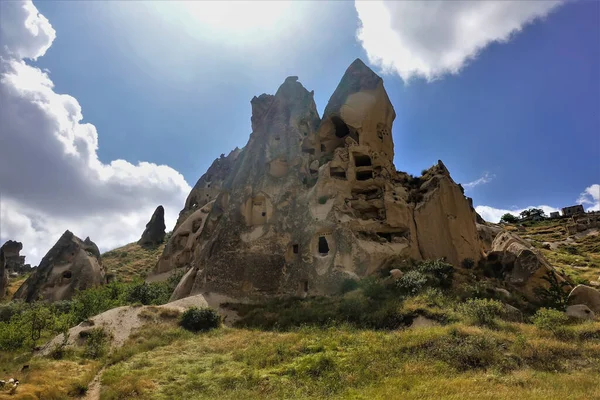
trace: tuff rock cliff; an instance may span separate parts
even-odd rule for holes
[[[105,283],[105,271],[101,263],[99,248],[88,238],[83,241],[67,230],[43,258],[40,264],[22,285],[14,295],[12,299],[20,299],[30,302],[40,299],[50,301],[54,301],[70,299],[77,290],[82,290]]]
[[[470,204],[441,161],[417,178],[396,170],[393,163],[394,148],[391,128],[396,115],[380,78],[361,61],[357,59],[347,70],[320,119],[311,93],[294,77],[288,77],[273,96],[265,94],[252,99],[252,132],[246,146],[218,159],[200,179],[190,194],[173,233],[155,270],[155,274],[163,274],[177,268],[189,268],[172,297],[178,298],[201,292],[216,292],[239,298],[251,298],[275,295],[329,294],[337,291],[345,279],[357,279],[373,273],[399,258],[423,259],[444,257],[458,267],[466,258],[478,262],[483,255],[476,226],[476,215]]]

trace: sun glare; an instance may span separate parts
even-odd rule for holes
[[[282,23],[290,14],[292,3],[283,1],[182,1],[175,4],[169,3],[184,12],[210,30],[230,34],[247,34],[266,30],[270,31],[282,27]]]

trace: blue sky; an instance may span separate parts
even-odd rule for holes
[[[95,173],[111,175],[100,180],[123,194],[105,201],[117,204],[136,190],[115,178],[124,176],[148,190],[145,195],[131,194],[144,212],[97,206],[109,212],[90,210],[99,218],[114,218],[129,229],[102,232],[101,246],[106,248],[133,240],[157,203],[166,203],[168,217],[174,219],[188,190],[219,155],[246,144],[250,131],[250,99],[264,92],[273,94],[286,77],[295,74],[308,90],[314,90],[317,107],[321,113],[348,65],[358,56],[382,76],[397,115],[393,130],[396,168],[414,174],[442,159],[456,181],[467,184],[467,193],[490,220],[503,211],[542,205],[558,207],[574,204],[583,192],[587,208],[598,207],[600,168],[600,3],[595,1],[525,2],[511,7],[501,3],[491,14],[474,2],[424,3],[415,6],[404,2],[367,10],[350,2],[295,2],[287,8],[267,3],[253,7],[212,10],[192,1],[192,9],[170,7],[164,2],[104,2],[42,1],[33,3],[57,34],[34,56],[15,57],[19,62],[47,71],[55,94],[70,94],[81,107],[82,122],[94,125],[98,150],[88,152]],[[34,254],[43,253],[40,236],[54,232],[42,227],[55,211],[24,197],[25,189],[16,187],[12,191],[4,189],[4,197],[27,221],[5,223],[0,239],[28,237]],[[92,200],[104,196],[108,189],[84,188]],[[62,227],[81,220],[81,215],[65,215],[58,225]],[[114,160],[123,160],[120,173],[106,172]],[[95,223],[83,224],[80,230],[93,237]],[[0,183],[13,187],[0,172]],[[52,168],[56,163],[50,160],[40,168]],[[157,165],[169,165],[168,172]]]

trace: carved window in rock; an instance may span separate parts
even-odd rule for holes
[[[324,236],[320,236],[318,239],[318,251],[320,255],[324,256],[329,254],[329,245],[326,238]]]
[[[251,206],[251,225],[256,226],[265,224],[267,221],[267,202],[265,196],[257,196],[252,199]]]
[[[294,254],[298,254],[299,252],[299,246],[298,244],[294,244],[292,245],[293,253]]]
[[[346,171],[341,167],[330,167],[330,176],[333,178],[346,180]]]
[[[357,171],[356,174],[356,180],[361,181],[363,181],[368,180],[373,178],[373,171],[371,170],[368,170],[364,171]]]
[[[371,158],[369,155],[357,153],[354,153],[353,156],[355,164],[356,167],[360,167],[371,166],[372,164]]]

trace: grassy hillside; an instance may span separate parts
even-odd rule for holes
[[[124,246],[107,252],[102,255],[102,261],[104,266],[108,272],[114,274],[115,278],[120,281],[131,281],[137,278],[145,278],[150,271],[154,268],[158,260],[164,249],[165,243],[155,247],[145,247],[135,243],[131,243]]]
[[[88,391],[94,375],[101,371],[100,386],[93,389],[103,399],[281,399],[544,399],[581,399],[600,398],[597,376],[600,366],[600,321],[581,321],[569,319],[561,311],[534,308],[513,295],[499,302],[495,288],[502,287],[502,281],[484,278],[475,270],[456,270],[439,260],[406,265],[405,276],[397,281],[376,276],[346,285],[338,296],[287,299],[258,304],[228,304],[241,315],[234,327],[223,327],[209,332],[193,334],[180,327],[176,316],[147,313],[148,324],[133,335],[121,349],[107,350],[109,338],[83,339],[83,348],[55,351],[51,358],[33,358],[25,348],[0,353],[0,373],[20,378],[22,384],[14,396],[0,390],[0,399],[77,398]],[[546,221],[525,227],[519,234],[541,250],[552,263],[579,281],[596,280],[600,272],[599,254],[600,236],[592,235],[568,239],[561,222]],[[168,297],[157,287],[137,284],[117,283],[82,293],[72,309],[94,306],[98,311],[128,303],[160,304],[143,300],[147,297]],[[104,264],[122,281],[143,277],[154,265],[164,246],[151,250],[131,244],[104,254]],[[30,365],[26,371],[21,371],[22,364]],[[521,313],[505,303],[521,308]],[[110,295],[116,298],[110,306]]]
[[[600,272],[600,233],[597,229],[584,232],[569,237],[565,227],[567,220],[548,220],[526,225],[524,231],[515,233],[528,240],[540,251],[552,265],[566,273],[576,282],[587,283],[599,280]],[[510,230],[517,230],[515,226],[510,226]]]

